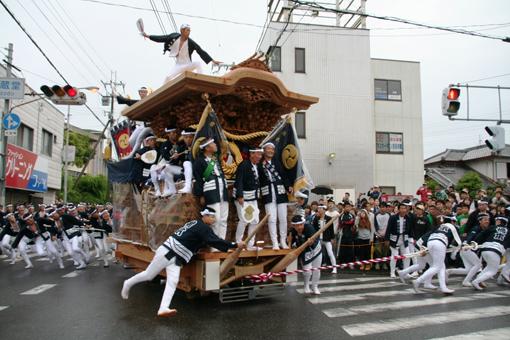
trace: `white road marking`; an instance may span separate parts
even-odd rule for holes
[[[343,286],[325,287],[319,287],[320,292],[332,292],[347,291],[358,290],[378,288],[384,288],[396,286],[403,286],[404,284],[397,282],[381,282],[377,283],[363,284],[345,285]],[[302,289],[297,289],[296,291],[301,294],[305,291]]]
[[[331,284],[350,283],[362,282],[379,281],[385,281],[394,280],[389,278],[383,277],[360,277],[362,278],[338,279],[333,279],[319,280],[319,285],[324,284]],[[305,282],[302,281],[298,282],[294,282],[289,284],[289,286],[303,286]]]
[[[56,284],[43,284],[41,285],[29,290],[22,293],[19,295],[35,295],[39,294],[56,286]]]
[[[78,276],[79,275],[79,271],[73,271],[67,274],[63,275],[62,274],[62,278],[73,278]]]
[[[324,314],[331,318],[345,316],[347,311],[352,314],[346,314],[349,315],[355,315],[361,313],[373,313],[398,310],[412,308],[439,305],[462,302],[477,300],[481,300],[493,298],[500,298],[501,295],[490,293],[480,293],[468,296],[456,297],[452,296],[448,297],[443,297],[431,298],[420,300],[414,300],[391,302],[372,304],[347,308],[335,308],[323,310]]]
[[[410,329],[427,326],[443,325],[453,322],[472,320],[478,320],[484,318],[491,318],[501,316],[510,315],[510,306],[492,306],[489,307],[459,310],[450,312],[434,313],[427,313],[426,315],[410,316],[379,321],[373,320],[369,322],[346,325],[341,327],[352,337],[390,332],[399,330]]]
[[[505,340],[510,338],[510,327],[505,328],[501,328],[475,332],[472,333],[460,334],[452,336],[440,338],[435,338],[432,340],[462,340],[466,339],[475,340],[480,340],[484,339],[491,340],[499,340],[497,339]]]
[[[2,311],[10,307],[8,306],[0,306],[0,311]]]
[[[49,263],[49,259],[47,258],[40,258],[35,260],[36,261],[43,262],[44,261],[48,261]]]

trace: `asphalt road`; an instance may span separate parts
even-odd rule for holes
[[[178,291],[171,306],[178,309],[177,317],[166,319],[157,318],[156,313],[164,286],[157,282],[144,283],[133,288],[127,301],[120,299],[120,289],[123,281],[134,273],[115,263],[105,269],[97,261],[84,271],[74,271],[70,261],[66,261],[66,269],[62,270],[46,261],[34,261],[35,269],[25,270],[22,261],[12,266],[0,258],[0,339],[7,339],[195,339],[341,339],[356,338],[361,339],[438,338],[452,336],[464,339],[510,339],[510,288],[497,286],[493,280],[485,292],[479,293],[459,286],[460,278],[453,278],[449,286],[457,290],[453,296],[445,297],[436,292],[414,294],[409,286],[383,276],[344,272],[335,275],[324,273],[321,279],[321,295],[317,297],[303,295],[301,282],[287,287],[283,296],[265,300],[221,305],[217,295],[190,299]]]

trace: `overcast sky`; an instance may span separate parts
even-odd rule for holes
[[[126,82],[126,93],[137,96],[136,90],[143,85],[156,88],[161,85],[173,61],[162,55],[162,45],[143,39],[137,32],[135,21],[143,17],[148,34],[161,34],[161,30],[151,9],[151,0],[104,0],[109,3],[124,4],[148,9],[148,11],[109,6],[84,0],[3,0],[70,82],[76,86],[100,85],[100,80],[109,80],[111,70],[117,71],[117,80]],[[466,82],[501,75],[505,76],[469,83],[473,85],[491,85],[510,86],[510,43],[431,30],[418,29],[406,25],[370,19],[367,24],[371,31],[371,57],[378,58],[412,60],[421,62],[421,74],[424,145],[424,156],[428,157],[447,148],[462,148],[476,145],[487,137],[482,130],[486,123],[464,122],[451,122],[441,115],[440,106],[441,90],[450,83]],[[266,1],[202,0],[169,0],[177,25],[188,22],[192,27],[192,37],[216,59],[226,62],[240,62],[253,53],[266,17]],[[398,17],[441,26],[470,26],[463,28],[499,36],[510,36],[510,0],[452,0],[448,1],[404,0],[367,0],[367,13]],[[0,7],[0,20],[3,32],[0,36],[0,47],[6,47],[9,42],[14,43],[14,64],[22,69],[28,84],[37,89],[43,84],[64,83],[5,11]],[[471,116],[497,118],[498,99],[495,91],[480,90],[471,92]],[[102,126],[83,108],[73,107],[71,123],[85,128],[98,129]],[[106,121],[99,95],[88,95],[90,106]],[[510,90],[502,91],[503,118],[510,119]],[[172,31],[169,18],[162,13],[163,22],[168,32]],[[160,9],[164,10],[163,1],[155,0]],[[65,38],[71,47],[66,44],[56,30]],[[506,125],[508,144],[510,134]],[[75,33],[72,38],[68,29]]]

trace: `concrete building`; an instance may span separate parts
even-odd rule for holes
[[[22,100],[11,100],[12,111],[21,118],[21,124],[16,132],[16,136],[11,136],[6,138],[8,145],[6,168],[6,203],[12,203],[30,202],[35,203],[51,203],[55,201],[56,194],[61,188],[63,136],[65,121],[64,114],[45,99],[17,107],[19,105],[38,98],[33,96],[27,96]],[[0,77],[6,77],[6,70],[3,65],[0,69]],[[35,92],[29,87],[26,83],[24,93]]]
[[[326,185],[334,190],[336,200],[340,199],[345,191],[351,192],[351,198],[365,192],[377,183],[385,193],[414,193],[424,180],[423,161],[420,72],[420,64],[416,62],[370,58],[370,31],[366,29],[363,17],[346,15],[340,16],[302,6],[291,9],[294,5],[293,1],[270,2],[269,15],[269,26],[261,40],[259,51],[270,52],[270,66],[290,90],[319,97],[320,101],[306,112],[296,112],[295,121],[304,160],[316,185]],[[362,0],[347,9],[362,11],[366,2]]]
[[[73,132],[78,133],[89,138],[90,148],[93,149],[98,141],[99,139],[99,144],[97,148],[93,158],[91,159],[84,172],[84,174],[94,176],[102,175],[107,176],[107,171],[106,162],[103,157],[103,151],[105,147],[105,138],[103,140],[101,131],[82,129],[78,127],[71,124],[69,129]],[[75,165],[72,162],[69,166],[69,176],[77,176],[82,170],[82,168]]]
[[[506,145],[505,149],[497,153],[493,153],[485,144],[464,149],[448,149],[438,154],[428,158],[424,162],[427,176],[433,179],[443,187],[451,185],[456,185],[465,173],[469,171],[473,171],[479,174],[483,182],[484,187],[498,184],[503,184],[503,186],[510,184],[510,145]]]

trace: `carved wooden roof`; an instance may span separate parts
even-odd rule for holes
[[[122,114],[133,120],[148,121],[156,132],[169,125],[174,125],[179,129],[198,123],[206,103],[201,94],[207,93],[223,128],[228,131],[242,133],[258,131],[270,131],[281,115],[292,112],[293,109],[306,110],[313,104],[318,102],[318,98],[300,94],[288,90],[279,78],[260,67],[261,61],[257,59],[249,59],[235,66],[231,71],[220,77],[189,72],[185,72],[161,87],[142,100],[123,110]]]

